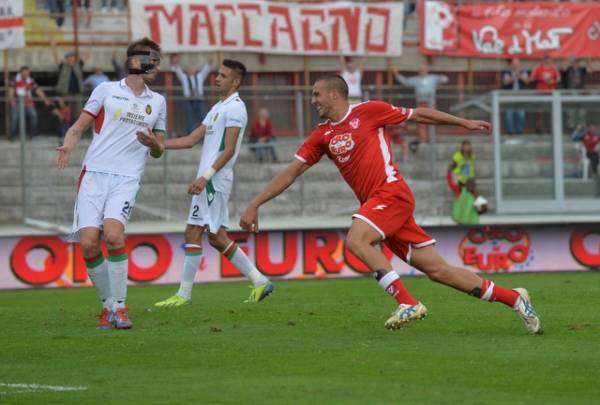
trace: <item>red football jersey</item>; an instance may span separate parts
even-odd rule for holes
[[[555,66],[550,66],[540,65],[534,69],[530,77],[532,80],[536,81],[536,89],[542,91],[549,91],[555,89],[560,78],[560,74]]]
[[[390,144],[390,137],[385,129],[386,125],[398,124],[407,120],[411,115],[413,110],[409,108],[397,107],[382,101],[368,101],[363,103],[352,105],[344,118],[335,123],[328,120],[317,127],[299,148],[295,157],[308,165],[315,165],[325,153],[335,163],[343,177],[352,189],[362,204],[383,184],[395,182],[401,179],[397,165],[394,161]]]

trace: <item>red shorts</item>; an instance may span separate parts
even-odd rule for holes
[[[435,239],[428,235],[415,221],[413,216],[414,208],[414,198],[410,189],[403,179],[399,180],[379,188],[359,209],[353,217],[364,221],[370,225],[381,235],[384,242],[398,257],[408,263],[410,259],[411,248],[419,248],[436,243]]]

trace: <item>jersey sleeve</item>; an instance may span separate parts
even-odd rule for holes
[[[228,109],[226,118],[225,119],[225,128],[233,127],[242,128],[246,126],[247,122],[247,114],[245,108],[241,105],[235,105],[235,107]]]
[[[382,101],[371,101],[366,105],[368,118],[369,117],[374,120],[379,126],[399,124],[409,119],[413,112],[413,108],[397,107]]]
[[[105,82],[97,86],[92,92],[83,109],[87,113],[91,115],[96,118],[103,107],[104,102],[109,84],[109,82]]]
[[[322,145],[319,141],[322,136],[322,131],[317,127],[298,149],[294,157],[298,160],[311,166],[317,163],[325,152]]]
[[[167,112],[166,107],[166,101],[163,96],[162,101],[162,102],[159,109],[158,116],[153,128],[153,132],[161,132],[166,133]]]

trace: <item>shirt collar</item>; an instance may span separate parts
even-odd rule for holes
[[[144,84],[144,90],[142,94],[135,97],[152,97],[152,92],[151,94],[150,90],[146,84]],[[126,82],[126,78],[122,78],[119,83],[122,88],[125,88],[130,92],[135,95],[132,89],[128,86]]]
[[[221,101],[221,103],[225,104],[229,102],[238,97],[239,97],[239,93],[237,92],[234,93],[229,96],[229,97],[224,100]]]

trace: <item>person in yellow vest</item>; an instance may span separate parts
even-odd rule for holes
[[[466,183],[461,187],[459,183],[455,181],[453,176],[454,166],[450,163],[447,173],[447,184],[452,191],[455,198],[451,215],[454,221],[463,225],[475,225],[479,224],[479,216],[488,211],[487,200],[476,191],[475,180],[473,177],[467,179]]]
[[[461,145],[461,149],[455,152],[452,157],[451,166],[455,175],[457,176],[458,185],[462,188],[466,186],[468,179],[475,177],[475,155],[472,151],[470,141],[464,140]]]

